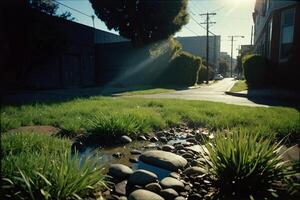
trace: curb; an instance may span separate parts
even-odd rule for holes
[[[228,95],[240,97],[249,97],[249,95],[248,94],[240,93],[233,92],[227,91],[225,91],[225,94]]]

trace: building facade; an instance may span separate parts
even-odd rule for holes
[[[103,60],[96,59],[97,57],[105,52],[109,52],[112,54],[114,50],[109,44],[124,43],[128,43],[121,51],[125,53],[130,46],[130,41],[117,35],[80,24],[75,22],[52,16],[39,12],[32,12],[32,24],[48,24],[55,28],[63,38],[64,48],[54,55],[44,59],[42,63],[36,64],[32,64],[32,62],[23,62],[27,59],[16,59],[21,52],[26,53],[27,46],[26,37],[21,38],[24,34],[16,28],[7,27],[5,30],[12,30],[10,34],[4,32],[5,39],[2,43],[5,49],[4,59],[1,59],[1,86],[0,90],[6,91],[18,89],[52,89],[96,86],[102,79],[106,79],[103,73],[99,74],[100,68],[106,68],[109,63]],[[101,46],[105,46],[105,50],[101,52],[99,50]],[[40,52],[47,51],[41,47]],[[56,33],[51,36],[56,39]],[[25,24],[23,29],[28,30]],[[14,62],[14,60],[20,60],[20,62]],[[32,32],[28,31],[29,35]]]
[[[270,60],[274,67],[278,67],[286,65],[291,65],[295,66],[300,64],[299,57],[297,59],[297,55],[300,51],[300,2],[295,0],[294,1],[276,0],[256,0],[255,9],[253,13],[253,18],[255,26],[254,39],[254,52],[263,56]]]
[[[206,46],[207,40],[206,36],[194,36],[190,37],[177,37],[176,39],[181,43],[182,47],[183,50],[195,55],[198,56],[202,57],[204,60],[206,57]],[[221,36],[209,36],[209,62],[213,64],[216,68],[218,66],[220,57],[220,46]]]

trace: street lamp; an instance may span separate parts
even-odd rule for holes
[[[239,35],[235,35],[231,36],[227,36],[231,38],[231,78],[233,74],[233,46],[234,38],[245,38],[245,36]]]

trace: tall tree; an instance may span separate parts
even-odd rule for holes
[[[132,40],[133,44],[139,46],[166,39],[181,29],[183,25],[187,24],[188,20],[187,5],[187,0],[89,0],[98,18],[105,22],[106,26],[110,29],[118,30],[120,35]]]
[[[74,20],[76,18],[72,17],[71,13],[67,11],[61,14],[57,14],[57,11],[59,7],[59,4],[55,2],[57,1],[51,0],[27,0],[28,6],[33,9],[35,9],[41,12],[43,12],[52,16],[57,16],[66,19],[70,20]]]
[[[229,65],[228,64],[225,60],[221,60],[219,63],[219,73],[223,75],[221,76],[224,76],[225,77],[229,69]]]

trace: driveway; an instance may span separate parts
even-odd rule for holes
[[[239,97],[228,95],[224,93],[231,88],[234,84],[236,81],[232,78],[226,78],[224,79],[219,81],[213,84],[200,86],[200,88],[177,91],[170,93],[165,93],[149,95],[139,95],[140,97],[151,98],[158,98],[175,99],[198,100],[203,100],[217,102],[221,102],[229,104],[243,105],[248,106],[264,106],[264,107],[268,106],[270,102],[265,101],[267,100],[261,101],[257,101],[254,99],[249,100],[249,99],[243,97]],[[272,103],[274,103],[273,100]]]

